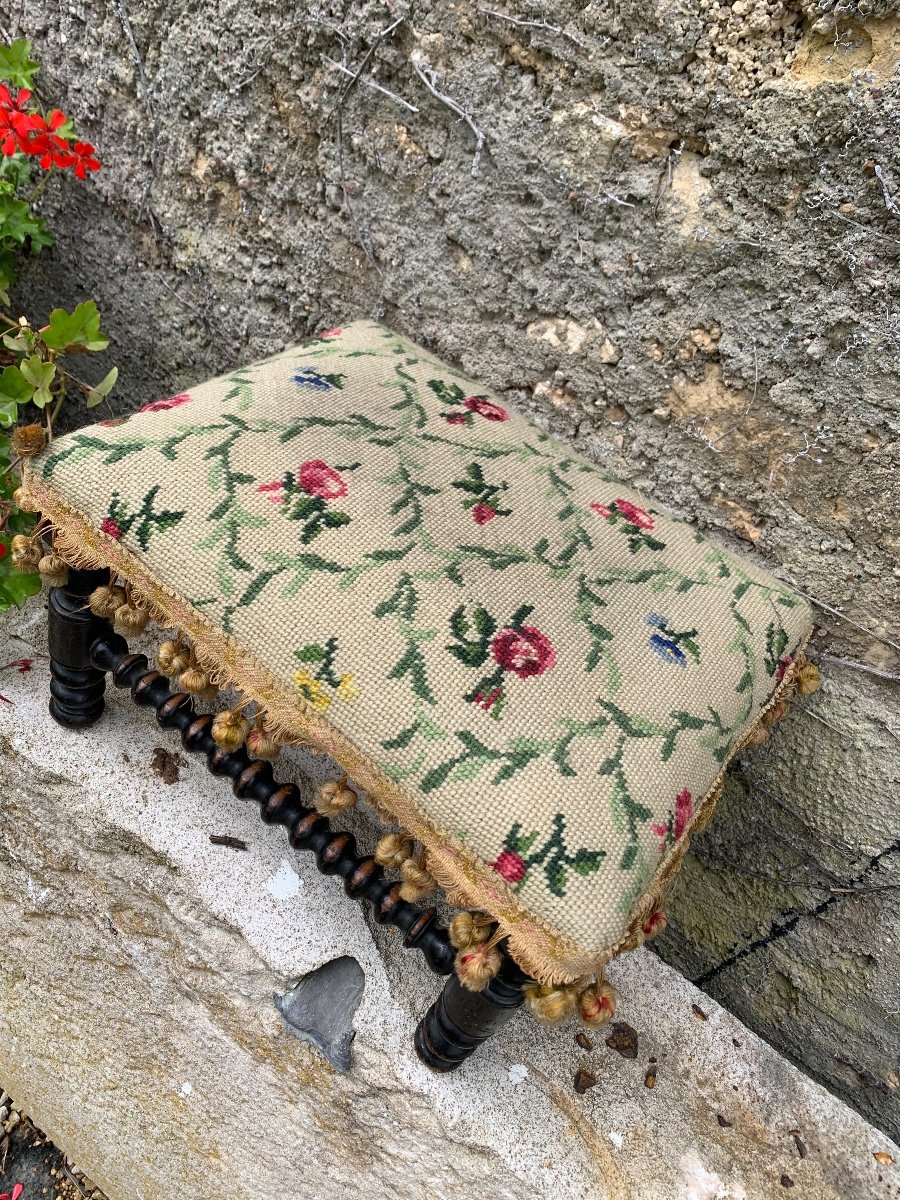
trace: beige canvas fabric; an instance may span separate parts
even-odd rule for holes
[[[151,405],[123,423],[104,423],[58,438],[27,474],[32,499],[60,528],[60,549],[74,561],[107,565],[123,574],[166,622],[188,631],[203,659],[269,709],[277,725],[323,746],[393,815],[425,842],[438,875],[457,897],[500,918],[520,962],[546,980],[574,978],[596,968],[627,937],[686,843],[686,836],[730,757],[783,685],[811,624],[807,606],[777,579],[719,548],[536,429],[483,388],[383,327],[364,321],[296,346],[273,358]]]

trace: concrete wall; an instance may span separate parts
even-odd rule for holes
[[[288,3],[284,0],[35,1],[2,32],[31,35],[43,63],[42,94],[70,109],[107,164],[86,186],[59,180],[44,193],[59,245],[24,275],[18,302],[35,308],[95,296],[116,341],[108,357],[121,365],[120,409],[174,389],[351,316],[376,315],[462,365],[688,520],[766,563],[844,616],[820,608],[819,651],[860,665],[825,664],[824,691],[737,770],[716,828],[697,843],[660,950],[813,1074],[895,1134],[900,1129],[898,855],[900,750],[898,595],[898,269],[900,241],[900,93],[896,73],[900,24],[896,2],[649,0],[463,3]],[[423,75],[468,116],[485,141],[476,174],[474,130],[424,85]]]

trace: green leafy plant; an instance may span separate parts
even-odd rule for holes
[[[10,544],[16,535],[29,535],[35,519],[17,510],[13,500],[19,462],[11,432],[16,425],[28,421],[37,428],[30,439],[19,439],[19,446],[40,444],[40,428],[51,439],[55,420],[73,388],[90,408],[105,400],[117,380],[117,367],[113,367],[99,384],[92,385],[77,377],[65,364],[71,355],[105,350],[109,339],[101,332],[99,311],[92,300],[78,304],[72,312],[56,307],[43,325],[8,311],[18,257],[24,253],[37,254],[53,240],[34,206],[52,174],[69,171],[81,180],[101,167],[92,144],[78,140],[70,121],[58,108],[47,112],[33,99],[32,84],[39,65],[31,57],[31,45],[25,38],[0,47],[0,293],[2,341],[0,348],[0,611],[21,603],[40,588],[38,575],[16,570]]]

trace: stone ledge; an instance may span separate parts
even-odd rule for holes
[[[900,1160],[899,1149],[652,955],[641,951],[614,965],[621,1017],[638,1032],[638,1059],[625,1060],[594,1034],[591,1053],[574,1044],[572,1028],[543,1031],[523,1016],[454,1077],[435,1077],[418,1062],[412,1048],[412,1029],[439,986],[418,957],[368,921],[340,887],[287,847],[282,830],[268,829],[195,759],[177,767],[178,780],[168,784],[150,769],[155,747],[177,752],[178,742],[114,690],[102,725],[85,735],[62,732],[46,714],[47,662],[39,658],[27,676],[4,671],[0,689],[14,704],[0,704],[0,1081],[115,1200],[167,1195],[176,1200],[220,1195],[272,1200],[364,1191],[371,1197],[581,1199],[585,1197],[748,1200],[785,1194],[788,1178],[804,1197],[876,1200],[897,1195],[899,1165],[880,1165],[875,1152]],[[351,1071],[343,1077],[284,1028],[271,1000],[297,977],[344,953],[355,956],[366,974]],[[0,631],[0,662],[45,649],[45,625],[37,603]],[[582,1097],[572,1087],[579,1066],[596,1074],[598,1082]],[[363,843],[375,840],[375,824],[359,813],[353,827]],[[209,844],[210,833],[241,838],[247,851]],[[656,1058],[656,1087],[644,1086],[650,1057]],[[320,776],[326,764],[313,759],[304,765]]]

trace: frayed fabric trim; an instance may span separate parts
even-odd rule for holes
[[[720,793],[729,761],[747,745],[766,711],[791,690],[796,664],[792,664],[767,705],[745,729],[687,829],[665,857],[629,916],[623,937],[609,948],[588,950],[525,907],[504,881],[472,852],[455,845],[450,835],[422,811],[413,795],[382,773],[356,746],[223,631],[169,587],[159,582],[133,555],[58,496],[26,464],[20,499],[54,528],[54,550],[74,569],[108,569],[121,577],[160,627],[179,630],[189,638],[198,663],[218,688],[232,687],[264,710],[268,729],[284,742],[307,744],[331,757],[366,793],[381,817],[399,823],[426,848],[429,871],[457,905],[489,912],[520,968],[542,984],[567,984],[601,973],[608,960],[632,946],[688,850],[690,833]]]

